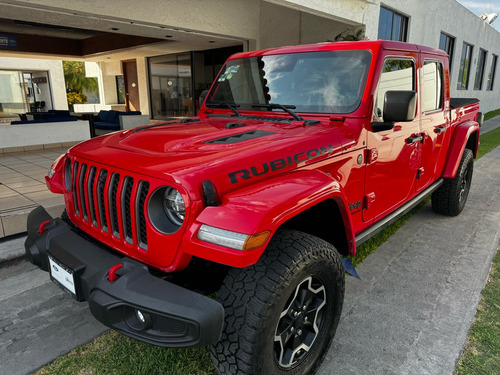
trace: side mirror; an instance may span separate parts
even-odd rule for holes
[[[415,117],[415,112],[417,99],[417,95],[416,91],[392,90],[394,91],[386,91],[384,98],[384,103],[383,118],[384,122],[372,122],[372,132],[377,132],[394,129],[394,122],[401,122],[412,121]]]
[[[384,105],[383,116],[384,122],[402,122],[411,121],[415,118],[415,114],[417,98],[417,91],[408,91],[396,90],[394,91],[386,91],[384,99]]]

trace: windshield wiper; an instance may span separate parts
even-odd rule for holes
[[[241,115],[237,110],[236,108],[238,108],[241,106],[239,104],[233,103],[222,102],[220,103],[205,103],[206,107],[211,108],[227,108],[234,112],[237,117],[241,117]]]
[[[272,109],[281,109],[292,116],[295,120],[300,121],[306,121],[294,112],[291,110],[296,108],[296,106],[294,105],[284,105],[276,103],[269,103],[267,104],[253,104],[252,107],[258,108],[260,107]]]
[[[295,105],[285,105],[277,103],[270,103],[266,104],[254,104],[251,106],[256,108],[260,107],[272,109],[280,109],[292,116],[294,120],[299,121],[305,122],[307,125],[311,125],[319,123],[319,121],[311,120],[306,120],[293,111],[296,107]]]

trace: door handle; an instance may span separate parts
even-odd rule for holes
[[[448,129],[444,126],[442,126],[435,128],[434,131],[436,134],[439,134],[446,131]]]
[[[423,138],[424,139],[422,135],[416,135],[409,137],[406,141],[407,144],[413,144],[417,142],[423,142]]]

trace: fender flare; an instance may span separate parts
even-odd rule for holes
[[[339,183],[330,176],[318,170],[303,170],[276,177],[225,195],[220,206],[206,207],[197,218],[197,222],[223,229],[246,234],[255,234],[267,231],[271,233],[270,239],[282,224],[306,210],[328,199],[333,199],[338,206],[342,216],[350,255],[355,253],[355,241],[352,226],[352,221],[345,196],[342,188]],[[257,249],[259,258],[267,245],[268,241],[261,248]]]
[[[449,145],[449,151],[443,171],[443,178],[455,178],[461,159],[467,144],[472,134],[477,132],[474,154],[474,159],[476,156],[479,143],[479,134],[480,128],[478,123],[474,121],[467,121],[456,126]]]

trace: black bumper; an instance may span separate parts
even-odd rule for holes
[[[49,254],[57,265],[72,273],[76,292],[73,296],[76,300],[88,301],[90,309],[95,318],[104,324],[130,337],[156,345],[168,347],[190,347],[203,346],[217,342],[221,334],[224,318],[224,310],[221,304],[207,297],[176,285],[152,275],[144,265],[129,258],[120,257],[105,250],[76,233],[60,218],[53,219],[42,207],[38,207],[29,214],[27,225],[28,235],[25,244],[26,253],[29,261],[45,271],[49,270]],[[109,270],[120,262],[122,266],[115,274],[119,277],[113,282],[108,279]],[[40,231],[40,223],[50,222]]]

